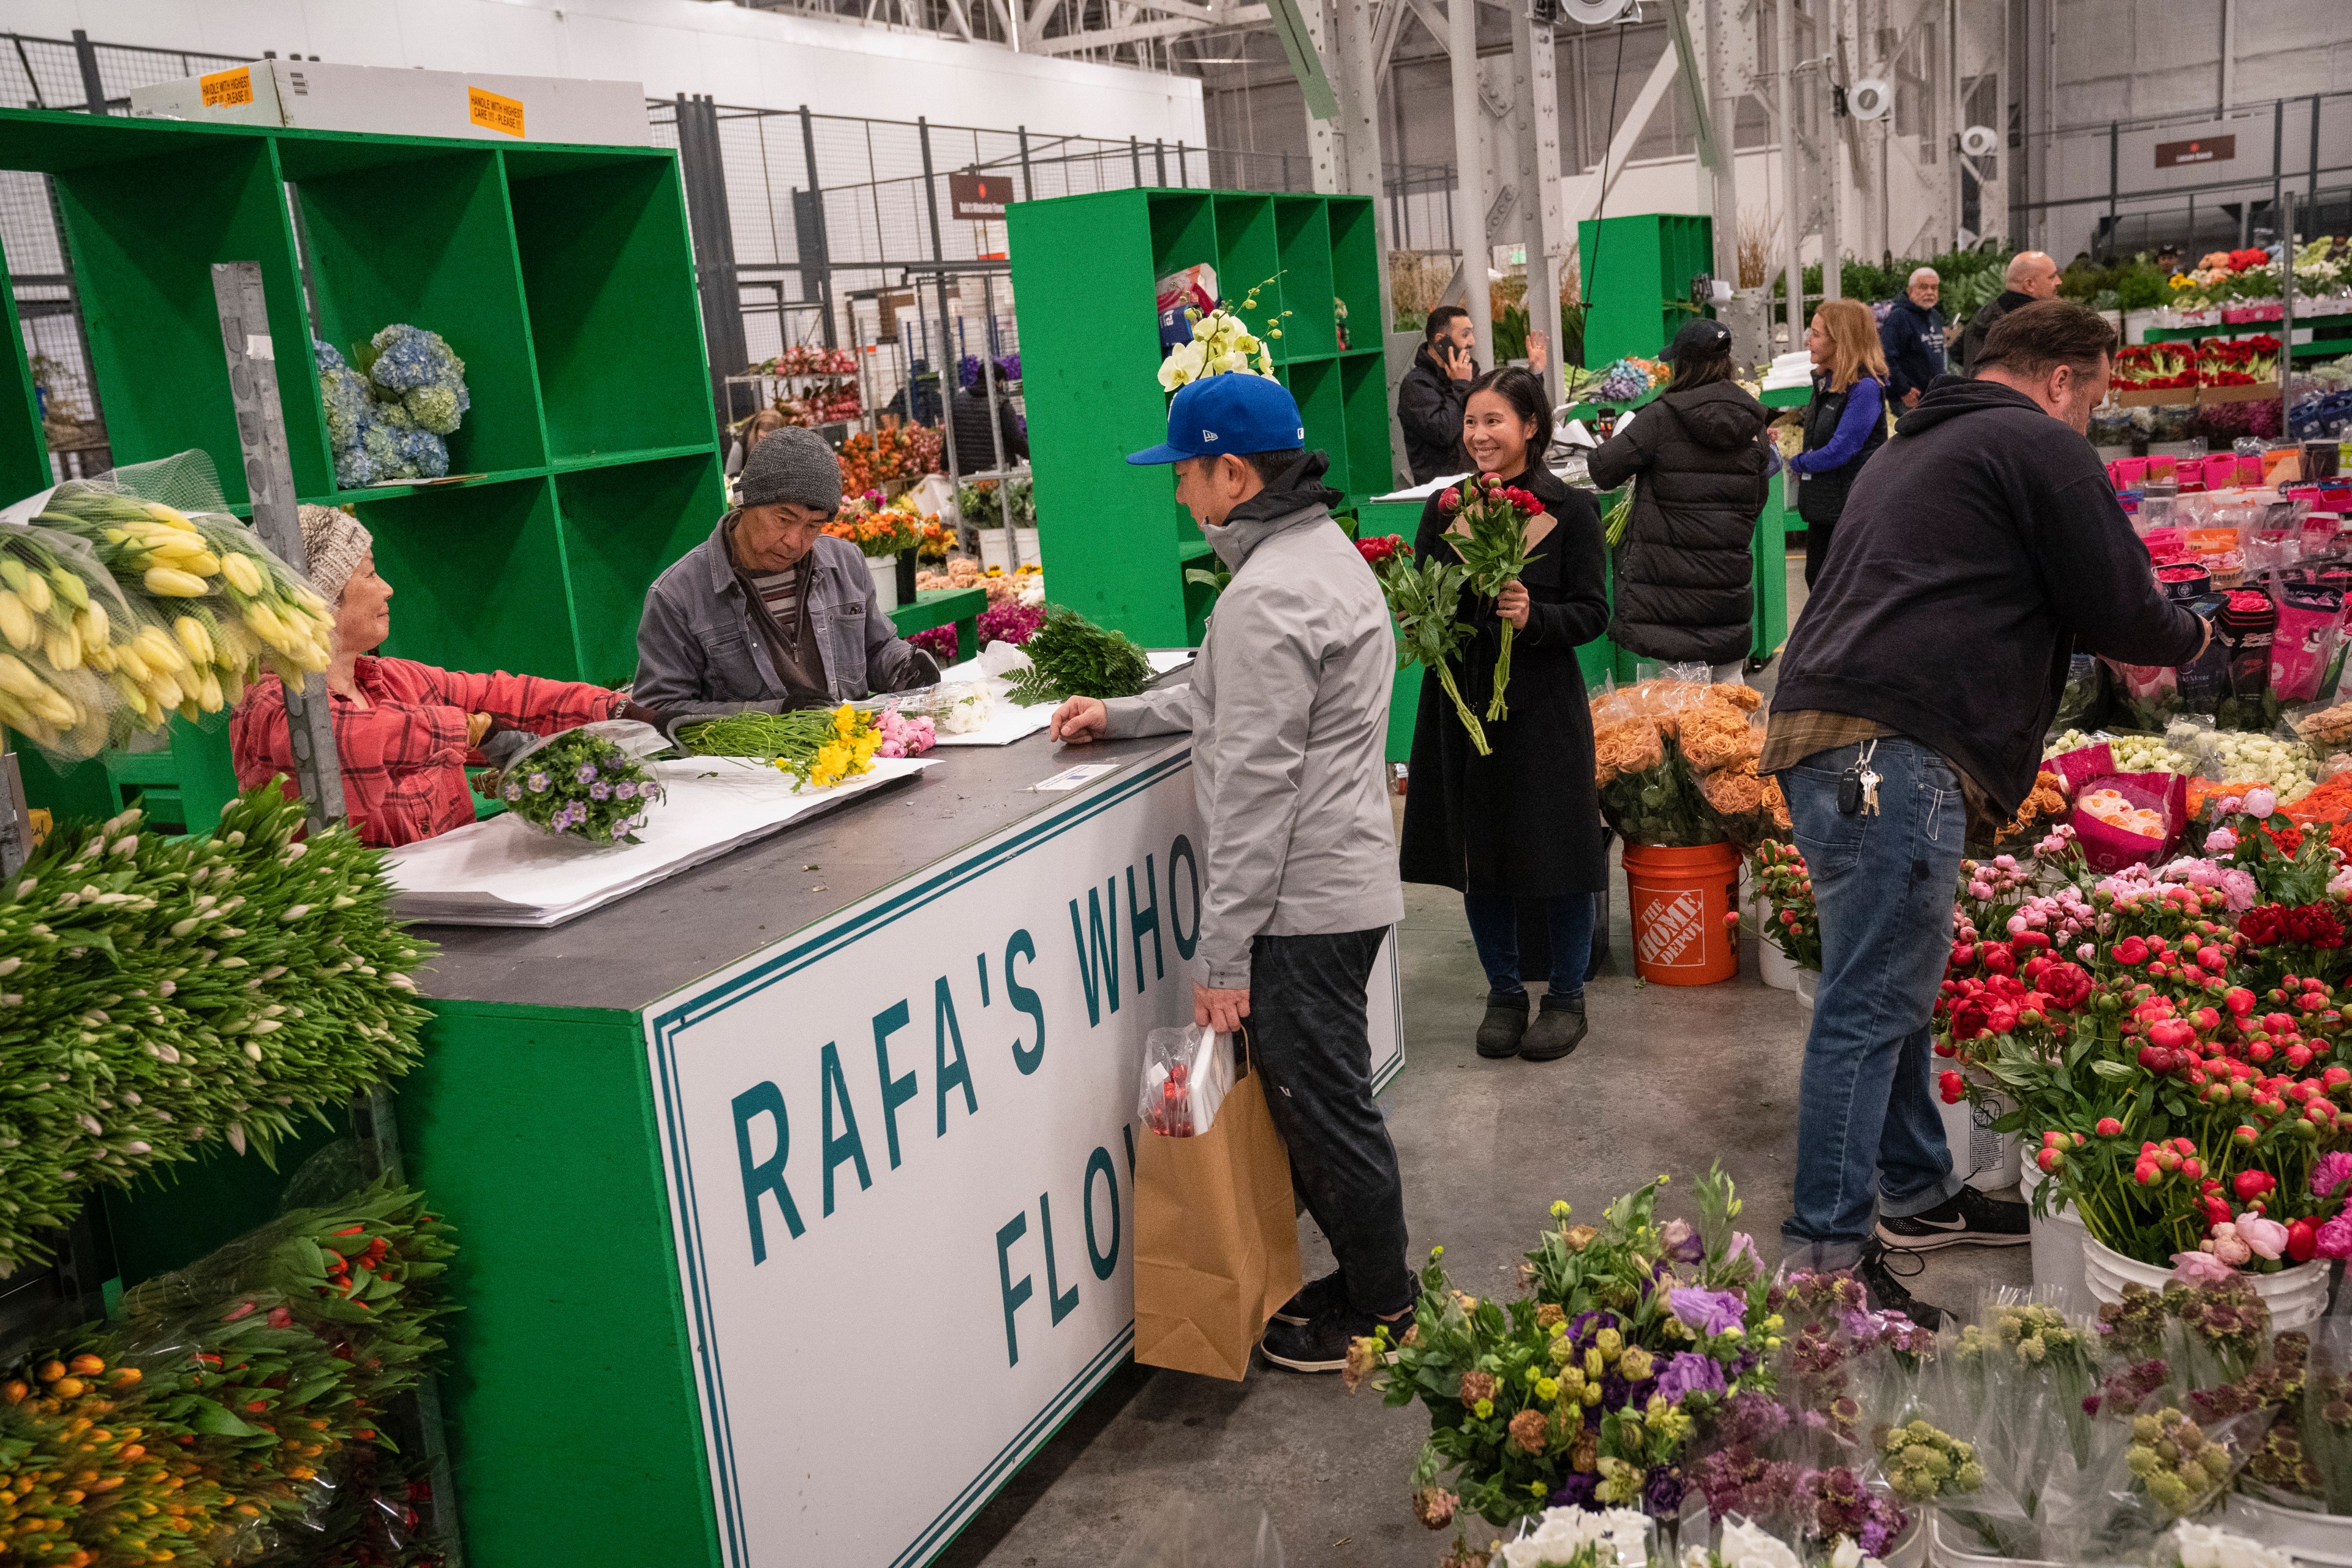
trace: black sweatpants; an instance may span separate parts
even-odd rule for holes
[[[1372,1093],[1366,990],[1386,928],[1345,933],[1256,937],[1252,944],[1249,1035],[1275,1125],[1286,1144],[1295,1187],[1332,1247],[1351,1302],[1359,1312],[1387,1316],[1412,1303],[1418,1289],[1406,1261],[1407,1237],[1397,1156]]]

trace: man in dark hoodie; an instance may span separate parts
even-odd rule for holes
[[[1790,1267],[1856,1269],[1876,1306],[1900,1308],[1931,1327],[1941,1318],[1888,1274],[1883,1249],[2025,1243],[2025,1205],[1987,1200],[1954,1173],[1930,1088],[1931,1014],[1949,952],[1952,891],[1969,817],[1994,825],[2012,816],[2035,782],[2041,747],[2074,650],[2144,665],[2179,665],[2202,651],[2205,624],[2158,594],[2149,563],[2083,432],[2107,386],[2115,331],[2098,314],[2072,303],[2049,300],[2011,310],[1987,339],[1976,380],[1938,383],[1856,479],[1839,527],[1839,544],[1812,591],[1783,658],[1760,767],[1781,781],[1818,905],[1824,957],[1801,1082],[1794,1214],[1782,1229]]]
[[[1406,457],[1415,485],[1425,484],[1442,476],[1463,473],[1469,466],[1462,451],[1464,410],[1468,387],[1477,372],[1471,356],[1475,332],[1468,310],[1459,306],[1440,306],[1430,313],[1425,329],[1425,342],[1399,384],[1397,414],[1405,441]]]
[[[1895,300],[1880,328],[1882,348],[1889,368],[1890,394],[1904,409],[1913,408],[1936,378],[1946,373],[1946,321],[1937,307],[1941,279],[1933,268],[1920,267],[1909,276],[1906,295]]]
[[[2006,267],[2004,292],[1978,309],[1963,333],[1958,374],[1973,376],[1990,331],[2007,312],[2035,301],[2055,298],[2061,279],[2061,272],[2052,257],[2038,251],[2025,251],[2012,258]]]
[[[1715,320],[1696,319],[1685,324],[1664,352],[1675,373],[1667,389],[1587,458],[1591,478],[1604,489],[1632,481],[1634,505],[1615,557],[1615,608],[1608,635],[1637,656],[1669,663],[1709,664],[1717,680],[1736,678],[1752,645],[1753,531],[1767,498],[1771,456],[1762,441],[1769,413],[1736,383],[1729,331]]]

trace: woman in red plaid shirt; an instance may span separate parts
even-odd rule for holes
[[[346,803],[352,823],[366,843],[389,848],[437,835],[476,820],[464,767],[486,765],[482,747],[505,754],[541,735],[617,716],[658,722],[656,716],[611,689],[498,672],[485,675],[443,669],[409,660],[371,656],[389,634],[392,587],[375,574],[369,531],[341,510],[306,504],[300,511],[310,582],[336,608],[334,660],[326,674]],[[282,685],[275,675],[264,674],[250,689],[232,717],[233,762],[241,788],[283,774],[290,795],[294,768]]]

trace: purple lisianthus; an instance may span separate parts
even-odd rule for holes
[[[505,799],[510,802],[519,801],[521,797],[523,792],[520,784],[509,783],[505,788],[503,795]]]
[[[1693,1288],[1681,1288],[1669,1292],[1670,1306],[1675,1317],[1704,1337],[1713,1337],[1743,1328],[1747,1310],[1746,1296],[1734,1291],[1714,1291]]]
[[[526,782],[530,791],[534,794],[544,793],[549,786],[549,775],[543,772],[537,772],[529,776]]]
[[[613,825],[610,836],[616,841],[625,837],[628,834],[630,825],[626,822],[619,822]]]
[[[1712,1357],[1698,1352],[1678,1352],[1672,1355],[1657,1376],[1655,1392],[1673,1404],[1679,1404],[1690,1395],[1696,1393],[1720,1394],[1727,1388],[1727,1384],[1721,1365]]]
[[[1675,1262],[1687,1264],[1699,1262],[1705,1256],[1704,1245],[1696,1231],[1687,1220],[1677,1217],[1668,1220],[1660,1229],[1659,1235],[1665,1258]]]
[[[611,798],[614,787],[601,780],[590,785],[589,793],[592,799],[601,802]]]
[[[1589,1510],[1594,1508],[1599,1478],[1597,1474],[1587,1472],[1573,1472],[1564,1479],[1563,1484],[1551,1495],[1549,1501],[1551,1507],[1573,1507]]]
[[[1679,1518],[1686,1487],[1680,1467],[1661,1464],[1651,1468],[1643,1488],[1643,1508],[1653,1518],[1667,1520]]]
[[[583,784],[590,784],[598,777],[598,770],[593,763],[583,763],[576,771],[577,781]]]
[[[632,782],[625,781],[613,786],[614,798],[623,800],[634,799],[637,793],[637,785]]]
[[[1764,1265],[1752,1237],[1744,1232],[1734,1232],[1726,1254],[1726,1265],[1736,1263],[1744,1258],[1758,1272],[1763,1272]]]

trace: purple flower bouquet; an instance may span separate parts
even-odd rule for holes
[[[639,761],[612,741],[585,728],[565,731],[522,755],[499,779],[494,791],[512,814],[545,832],[579,838],[596,847],[638,843],[635,830],[643,825],[646,812],[664,793]]]

